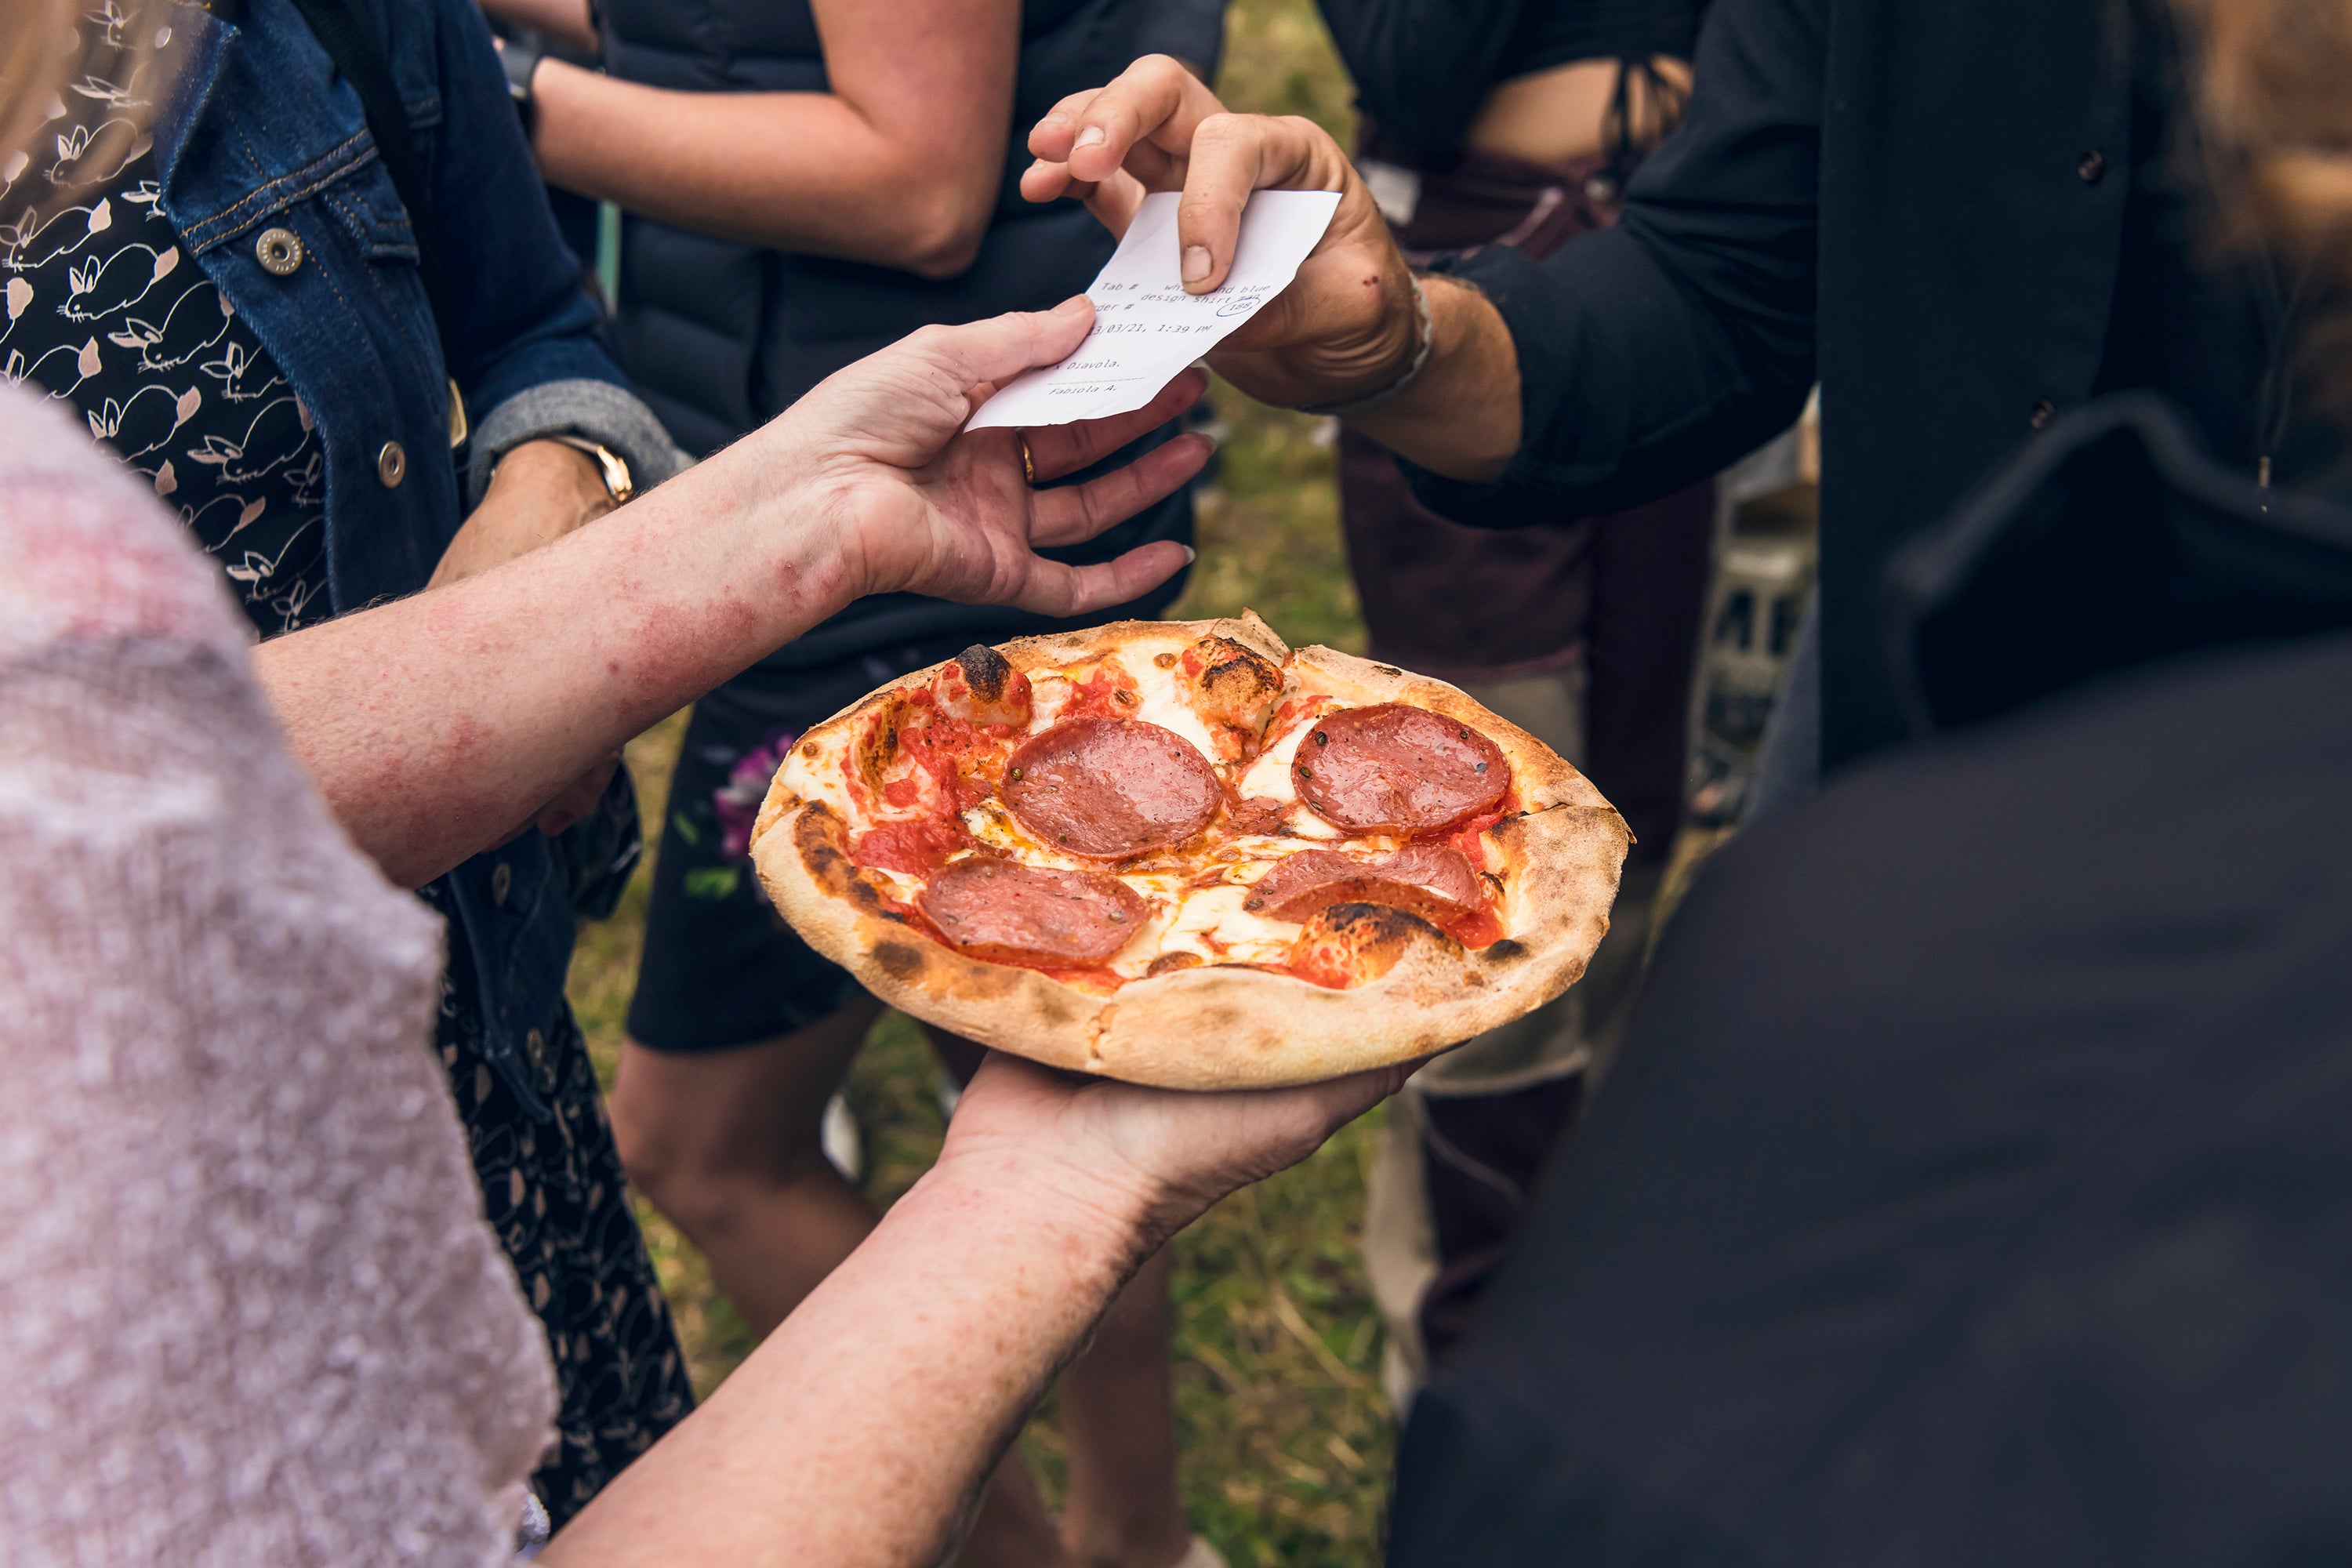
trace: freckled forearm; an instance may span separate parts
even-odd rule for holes
[[[935,1171],[895,1206],[879,1227],[688,1422],[617,1480],[556,1541],[544,1560],[560,1568],[695,1560],[756,1565],[814,1563],[880,1565],[937,1561],[950,1543],[950,1534],[1023,1418],[1104,1311],[1140,1256],[1140,1218],[1072,1204],[1066,1192],[1029,1195],[1013,1181],[967,1182]]]
[[[722,458],[550,545],[457,583],[270,641],[256,651],[257,670],[289,736],[346,828],[395,880],[415,886],[520,830],[556,791],[630,738],[846,604],[854,593],[851,573],[815,528],[793,523],[787,507],[750,504],[745,476]]]

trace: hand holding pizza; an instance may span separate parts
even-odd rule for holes
[[[1057,1072],[999,1052],[992,1054],[958,1104],[939,1163],[942,1171],[986,1170],[1000,1178],[1021,1181],[1095,1211],[1142,1244],[1138,1262],[1222,1197],[1298,1163],[1349,1121],[1397,1090],[1412,1068],[1400,1065],[1300,1087],[1196,1094]]]
[[[792,505],[822,518],[835,539],[855,595],[905,591],[968,603],[1006,604],[1056,616],[1076,616],[1138,597],[1179,570],[1192,558],[1185,546],[1166,540],[1141,546],[1107,563],[1075,567],[1040,558],[1037,549],[1078,544],[1172,492],[1201,468],[1213,447],[1202,436],[1181,435],[1118,470],[1076,486],[1034,488],[1079,470],[1175,416],[1200,396],[1206,377],[1187,372],[1144,408],[1111,418],[1027,431],[961,429],[974,409],[1013,374],[1067,356],[1093,325],[1093,306],[1081,295],[1047,312],[1008,314],[962,326],[929,326],[827,378],[756,439],[776,441]]]

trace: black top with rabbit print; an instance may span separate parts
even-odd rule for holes
[[[159,181],[152,150],[142,136],[115,176],[83,191],[80,205],[55,205],[50,185],[74,186],[89,177],[67,133],[58,136],[57,168],[37,156],[8,183],[33,188],[2,195],[16,221],[0,224],[0,377],[37,386],[80,411],[93,437],[152,482],[235,584],[246,613],[264,638],[328,617],[323,452],[308,412],[257,336],[178,243],[158,204]]]

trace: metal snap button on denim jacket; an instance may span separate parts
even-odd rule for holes
[[[614,447],[649,484],[670,476],[684,461],[599,343],[597,315],[555,230],[486,28],[471,0],[370,0],[426,177],[451,318],[436,322],[420,275],[415,232],[371,137],[359,100],[288,0],[169,5],[159,29],[164,91],[153,125],[163,207],[185,248],[279,363],[322,440],[327,464],[327,555],[332,608],[340,614],[421,589],[461,521],[466,500],[449,450],[448,381],[456,379],[473,421],[468,488],[478,493],[497,454],[530,437],[571,429]],[[550,1029],[561,1003],[573,932],[571,904],[541,835],[530,829],[450,873],[450,907],[480,980],[488,1050],[526,1104],[543,1116],[546,1088],[526,1042]],[[386,481],[383,453],[403,453],[399,483]]]

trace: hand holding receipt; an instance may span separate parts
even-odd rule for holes
[[[966,429],[1055,426],[1127,412],[1144,406],[1175,376],[1245,322],[1287,285],[1323,234],[1340,199],[1335,192],[1259,190],[1243,212],[1234,267],[1223,286],[1203,295],[1187,294],[1179,278],[1176,192],[1147,195],[1115,253],[1087,290],[1098,315],[1090,334],[1071,355],[1055,364],[1029,371],[1004,384],[967,423]]]

